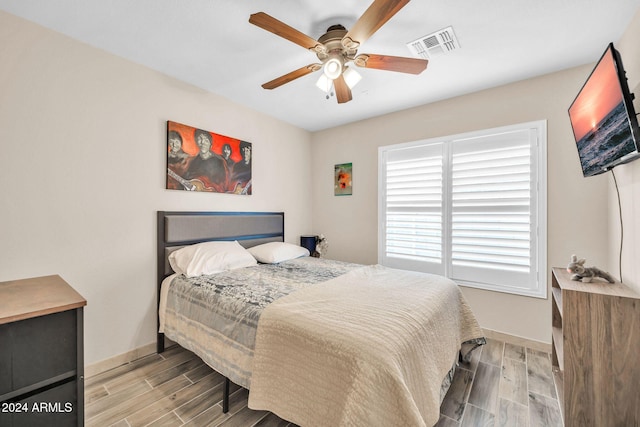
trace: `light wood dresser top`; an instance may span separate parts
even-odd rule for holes
[[[0,282],[0,324],[8,323],[86,306],[86,300],[58,275],[52,275],[33,278]]]
[[[558,280],[558,284],[562,290],[566,290],[580,292],[585,292],[604,295],[627,297],[628,298],[640,298],[640,294],[628,286],[617,281],[614,283],[610,283],[601,278],[594,278],[592,282],[571,281],[572,274],[567,272],[565,268],[554,267],[553,270]]]

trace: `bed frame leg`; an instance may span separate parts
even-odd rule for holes
[[[165,344],[164,335],[163,333],[157,333],[157,353],[159,354],[165,351]]]
[[[223,413],[228,413],[229,409],[229,398],[230,382],[229,378],[225,377],[223,389],[223,400],[222,404],[223,408]]]

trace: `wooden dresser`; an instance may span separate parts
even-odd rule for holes
[[[84,426],[84,370],[83,347],[83,308],[87,301],[60,277],[55,275],[0,283],[0,426]]]
[[[617,282],[612,284],[597,278],[591,283],[572,281],[568,272],[561,268],[553,268],[552,276],[552,362],[557,392],[566,427],[581,426],[640,426],[640,295],[627,286]]]

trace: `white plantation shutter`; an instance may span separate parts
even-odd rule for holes
[[[443,274],[443,236],[442,229],[443,219],[442,215],[443,195],[443,144],[428,145],[396,150],[388,154],[385,165],[385,193],[386,197],[385,214],[386,245],[384,254],[385,264],[393,267],[415,269],[416,264],[425,263],[431,265],[431,271]]]
[[[464,285],[525,295],[546,297],[545,275],[538,275],[545,262],[546,206],[544,190],[546,186],[544,166],[546,129],[545,122],[534,122],[442,139],[380,148],[380,208],[381,230],[379,238],[379,263],[393,267],[442,274]]]
[[[535,232],[532,228],[532,200],[535,196],[532,191],[536,187],[531,155],[536,146],[535,136],[528,128],[504,133],[453,141],[451,163],[451,278],[455,280],[484,283],[517,288],[529,289],[532,269],[537,267],[531,263],[536,260],[532,253],[532,236]]]

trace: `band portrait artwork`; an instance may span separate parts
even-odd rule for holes
[[[252,194],[251,185],[252,143],[174,122],[167,121],[167,172],[166,189],[223,193],[247,195]]]

